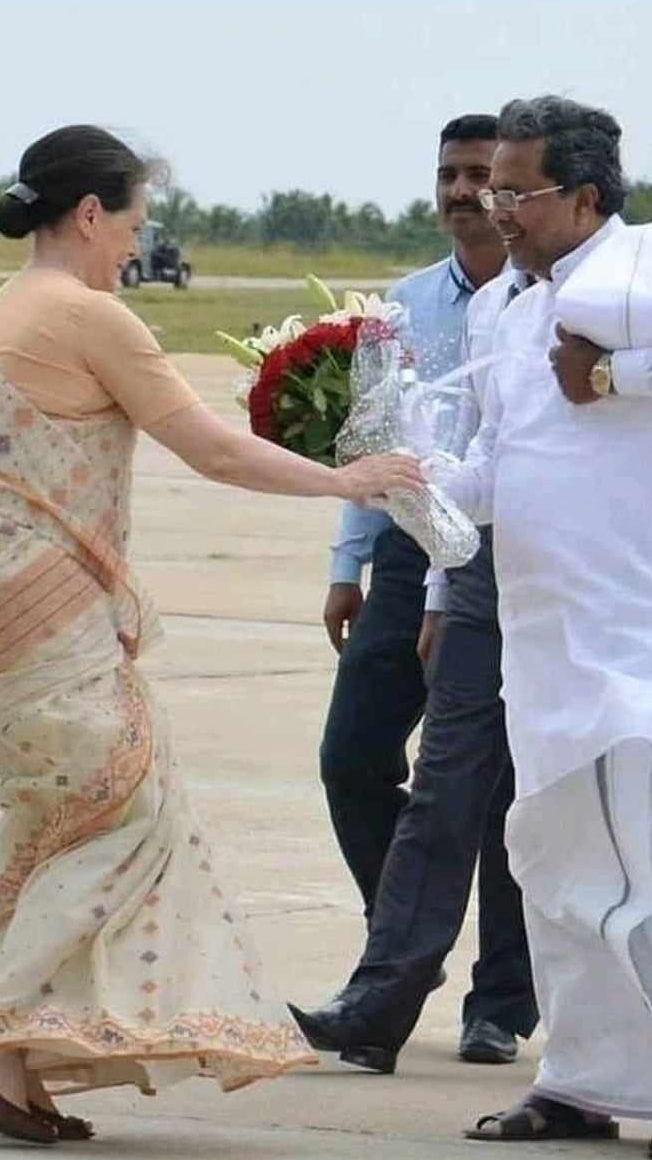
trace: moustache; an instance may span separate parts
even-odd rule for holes
[[[445,204],[445,213],[448,214],[457,210],[468,210],[473,212],[482,213],[484,212],[479,202],[473,201],[450,201]]]

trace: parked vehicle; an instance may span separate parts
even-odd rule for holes
[[[153,220],[147,220],[139,231],[138,244],[138,253],[123,266],[121,273],[122,285],[129,288],[136,288],[143,282],[161,282],[170,283],[179,289],[187,289],[191,276],[191,266],[181,255],[178,245],[167,233],[163,224]]]

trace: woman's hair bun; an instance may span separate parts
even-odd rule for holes
[[[38,202],[28,203],[4,191],[0,196],[0,234],[10,238],[18,239],[26,237],[38,224]]]

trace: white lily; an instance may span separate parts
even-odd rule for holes
[[[365,295],[360,292],[352,290],[347,290],[344,295],[344,311],[350,315],[355,316],[365,316],[366,300]]]
[[[384,302],[376,292],[366,295],[362,292],[350,289],[345,291],[343,301],[343,307],[339,309],[334,295],[328,286],[321,280],[311,273],[306,278],[307,285],[318,304],[329,306],[328,312],[320,316],[320,321],[346,322],[350,317],[370,317],[386,319],[394,313],[392,306]]]
[[[395,312],[396,303],[390,303],[386,302],[380,297],[378,293],[374,292],[367,296],[363,313],[366,317],[386,318]]]
[[[275,348],[293,341],[305,332],[306,328],[299,314],[287,317],[278,328],[268,326],[264,328],[259,338],[255,340],[262,351],[268,353]]]
[[[326,322],[345,323],[352,317],[375,318],[386,322],[390,322],[402,314],[402,309],[397,303],[384,301],[377,293],[365,295],[357,291],[349,291],[345,292],[345,304],[343,309],[331,314],[321,316],[320,321]]]

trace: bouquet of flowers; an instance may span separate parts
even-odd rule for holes
[[[335,438],[350,410],[350,369],[359,329],[365,318],[375,318],[385,335],[393,334],[392,321],[400,310],[393,304],[386,304],[375,294],[366,296],[348,290],[341,310],[329,288],[312,274],[306,281],[317,302],[328,310],[315,322],[306,326],[299,315],[290,316],[277,328],[268,325],[259,336],[251,336],[242,342],[221,331],[217,331],[220,347],[249,370],[238,399],[248,412],[252,431],[297,453],[329,465],[335,464]]]
[[[409,347],[408,321],[402,306],[352,291],[346,292],[343,309],[339,309],[330,289],[312,275],[306,281],[318,300],[329,311],[307,327],[299,316],[288,317],[278,329],[268,326],[260,334],[240,341],[218,330],[221,349],[247,368],[247,376],[237,398],[248,412],[252,432],[303,455],[330,465],[345,463],[364,455],[403,449],[407,441],[404,426],[405,400],[415,377]],[[462,566],[474,555],[480,542],[476,529],[440,488],[428,483],[417,493],[397,492],[379,499],[378,504],[421,545],[436,567]]]

